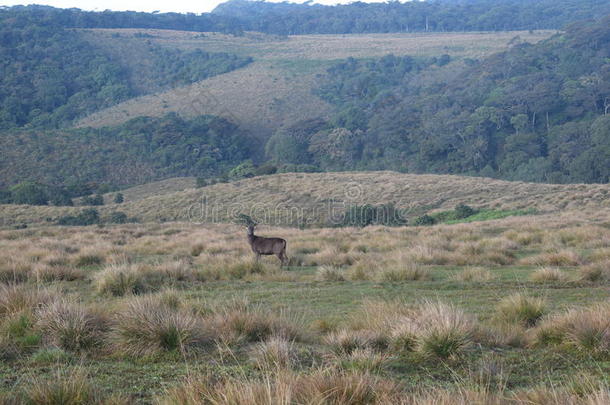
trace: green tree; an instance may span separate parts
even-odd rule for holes
[[[39,183],[30,181],[22,182],[14,186],[9,189],[11,193],[13,203],[17,204],[40,205],[47,205],[49,200],[45,186]]]

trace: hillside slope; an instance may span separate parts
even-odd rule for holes
[[[419,175],[390,172],[344,172],[340,173],[291,173],[258,177],[225,184],[218,184],[198,189],[191,188],[176,192],[158,193],[154,183],[147,187],[151,195],[145,198],[140,192],[139,200],[99,207],[102,217],[118,210],[146,222],[169,221],[222,222],[241,212],[252,214],[264,223],[283,225],[298,225],[304,222],[314,225],[328,225],[338,218],[349,205],[393,203],[411,217],[430,210],[452,208],[461,203],[483,208],[534,208],[542,212],[557,212],[566,210],[593,211],[610,208],[610,185],[588,185],[582,184],[560,185],[501,181],[493,179],[444,175]],[[80,212],[84,207],[40,207],[9,205],[1,205],[0,210],[0,225],[9,226],[13,224],[53,222],[58,216]],[[167,187],[169,180],[162,183]],[[182,184],[185,180],[175,180]]]
[[[478,58],[504,49],[514,37],[519,36],[522,40],[534,43],[553,35],[553,31],[484,33],[377,34],[361,35],[307,35],[284,38],[256,33],[248,33],[242,37],[211,33],[201,33],[155,30],[97,30],[85,30],[84,34],[88,41],[115,48],[128,47],[121,52],[127,53],[139,43],[144,44],[148,41],[157,45],[189,51],[198,49],[210,52],[229,52],[236,55],[253,57],[255,62],[243,68],[190,85],[155,94],[132,99],[107,109],[99,111],[79,121],[77,125],[98,127],[119,124],[137,116],[159,116],[171,111],[187,116],[210,114],[230,119],[255,136],[264,138],[280,127],[289,126],[300,120],[326,116],[332,111],[332,106],[311,93],[319,79],[334,60],[352,57],[361,58],[378,57],[389,54],[421,56],[438,56],[448,54],[455,58]],[[144,38],[134,38],[137,33]]]

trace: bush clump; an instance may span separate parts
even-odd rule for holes
[[[92,225],[100,223],[100,218],[99,214],[97,210],[92,208],[83,210],[82,212],[75,216],[66,216],[60,217],[57,221],[57,225],[72,226],[85,226]]]

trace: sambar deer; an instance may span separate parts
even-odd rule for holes
[[[274,237],[270,238],[257,236],[254,234],[255,224],[249,224],[247,230],[248,242],[250,245],[253,252],[255,253],[257,262],[259,261],[261,255],[275,255],[280,259],[282,267],[288,260],[286,253],[286,240]]]

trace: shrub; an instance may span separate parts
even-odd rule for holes
[[[124,224],[128,222],[128,218],[126,214],[122,212],[118,211],[114,212],[112,212],[109,217],[109,221],[110,223],[119,224]]]
[[[454,211],[454,215],[455,219],[464,219],[476,214],[477,212],[476,210],[467,205],[463,204],[459,204],[455,209]]]
[[[104,205],[104,199],[102,195],[101,194],[97,194],[94,196],[87,196],[83,197],[82,202],[83,205],[92,206],[99,206]]]
[[[526,327],[534,326],[546,312],[546,308],[545,299],[530,297],[520,293],[516,293],[503,299],[498,305],[496,309],[496,315],[498,319],[508,322],[514,323],[518,323]]]
[[[277,166],[274,165],[270,163],[265,163],[255,169],[255,176],[269,175],[277,173],[278,169]]]
[[[47,344],[70,351],[76,351],[89,349],[100,343],[105,326],[104,320],[100,317],[81,305],[64,300],[60,300],[52,303],[44,307],[37,312],[37,327],[42,331],[44,340]]]
[[[425,214],[419,217],[418,217],[413,221],[413,225],[416,226],[430,226],[435,224],[436,220],[428,214]]]
[[[36,182],[26,181],[11,187],[10,190],[12,203],[16,204],[39,205],[47,205],[49,198],[47,194],[45,186]]]
[[[238,179],[247,178],[255,176],[255,168],[251,160],[247,160],[235,167],[229,171],[229,177],[232,179]]]
[[[120,204],[124,202],[124,197],[122,193],[117,193],[114,198],[114,200],[113,200],[115,204]]]
[[[57,221],[57,225],[74,226],[86,226],[100,223],[100,219],[98,211],[95,209],[85,209],[79,214],[75,216],[66,216],[60,217]]]
[[[136,297],[129,301],[124,309],[117,314],[112,330],[112,340],[117,351],[121,353],[133,356],[143,356],[154,355],[164,352],[178,352],[185,353],[211,342],[212,335],[202,320],[191,313],[183,310],[173,308],[163,303],[156,297]]]

